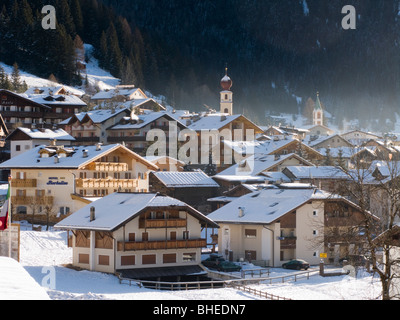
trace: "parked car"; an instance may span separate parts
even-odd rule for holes
[[[300,259],[294,259],[282,265],[282,267],[286,269],[290,269],[299,270],[303,269],[307,270],[310,266],[310,264],[304,260]]]
[[[236,264],[225,260],[221,255],[211,254],[210,257],[202,261],[202,264],[206,267],[210,269],[212,269],[225,272],[230,272],[239,271],[243,268],[241,266],[237,265]]]

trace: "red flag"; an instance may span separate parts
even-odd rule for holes
[[[8,213],[9,208],[10,188],[10,184],[9,182],[7,196],[2,208],[1,207],[0,216],[0,231],[7,229],[8,225],[8,217],[9,211]]]

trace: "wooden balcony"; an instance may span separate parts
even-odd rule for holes
[[[79,188],[112,188],[116,189],[120,187],[123,189],[126,188],[137,188],[138,186],[138,181],[135,179],[77,179],[76,182],[76,187]]]
[[[12,187],[21,188],[36,188],[37,186],[37,179],[12,179],[11,181],[11,185]]]
[[[120,137],[122,136],[114,137],[109,136],[107,139],[107,140],[110,144],[111,142],[116,143],[121,143],[122,141],[129,142],[145,142],[146,140],[146,136],[126,136]]]
[[[26,205],[24,206],[36,204],[37,205],[53,205],[54,201],[54,197],[52,196],[44,196],[38,197],[40,196],[12,196],[11,199],[11,203],[14,205]]]
[[[139,222],[139,228],[179,228],[186,227],[187,223],[186,219],[140,219]]]
[[[296,242],[297,238],[295,237],[287,237],[289,238],[284,238],[284,239],[280,241],[280,248],[283,249],[296,249]]]
[[[118,251],[125,251],[148,250],[157,250],[174,249],[197,248],[201,248],[206,247],[206,239],[190,239],[186,240],[165,240],[155,241],[133,242],[125,242],[119,241],[117,244]]]
[[[126,163],[106,162],[95,162],[89,165],[89,170],[107,172],[119,172],[128,171],[128,164]]]

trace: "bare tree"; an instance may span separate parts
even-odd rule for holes
[[[382,287],[382,300],[389,300],[393,298],[391,295],[391,287],[393,284],[393,279],[397,276],[394,271],[398,261],[392,259],[391,254],[392,245],[388,242],[376,241],[376,237],[384,231],[391,233],[397,226],[400,216],[400,167],[399,162],[392,161],[390,155],[388,159],[373,163],[369,168],[365,168],[365,163],[359,163],[359,159],[356,159],[353,169],[343,169],[348,177],[348,181],[342,184],[339,189],[342,195],[355,202],[363,213],[362,230],[361,235],[365,243],[364,253],[369,257],[373,271],[379,276]],[[376,222],[379,217],[379,223]]]

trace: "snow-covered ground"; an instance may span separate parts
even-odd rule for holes
[[[259,297],[230,288],[181,291],[160,291],[138,287],[137,285],[120,284],[116,276],[102,273],[86,271],[77,271],[64,266],[72,262],[72,249],[67,247],[66,242],[67,233],[58,231],[44,231],[40,232],[30,231],[30,225],[21,227],[20,263],[31,276],[40,284],[46,287],[47,293],[51,299],[89,300],[106,300],[110,299],[127,300],[259,300]],[[294,281],[287,281],[275,280],[271,285],[268,281],[259,285],[251,285],[256,289],[283,297],[298,300],[360,300],[379,299],[380,291],[380,284],[378,279],[373,277],[367,273],[362,273],[356,278],[348,276],[324,278],[316,275]],[[296,271],[272,268],[270,276],[274,277],[297,273]],[[55,275],[51,281],[47,281],[51,274]],[[244,268],[253,268],[250,264]]]

